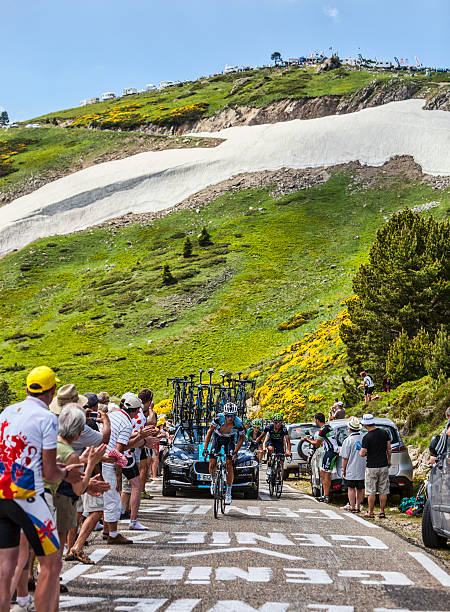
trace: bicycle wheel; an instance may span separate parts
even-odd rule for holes
[[[283,487],[283,479],[282,474],[277,474],[276,487],[276,497],[278,500],[281,496],[282,491]]]
[[[222,474],[222,483],[221,494],[220,503],[221,513],[224,514],[225,512],[225,486],[226,478],[225,474]]]
[[[269,494],[271,497],[274,493],[275,476],[273,471],[272,472],[270,476],[268,486],[269,484]],[[272,467],[272,471],[273,469]]]
[[[217,520],[218,516],[220,502],[221,490],[223,487],[221,480],[221,474],[216,472],[216,478],[214,490],[214,516]]]

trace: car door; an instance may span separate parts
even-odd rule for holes
[[[434,528],[450,537],[450,453],[446,452],[438,458],[432,472],[430,496],[431,511],[433,524]]]

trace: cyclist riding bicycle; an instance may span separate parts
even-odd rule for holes
[[[211,447],[209,463],[209,471],[211,475],[211,494],[214,494],[214,482],[216,474],[217,457],[220,453],[222,446],[226,459],[227,484],[226,488],[225,505],[231,504],[232,498],[231,492],[234,475],[233,462],[245,439],[245,434],[243,422],[237,415],[237,405],[229,402],[225,404],[223,412],[216,416],[212,422],[209,428],[205,438],[203,455],[206,457],[208,453],[208,446],[211,439]],[[239,437],[236,445],[236,439],[238,433]]]
[[[265,434],[263,450],[267,450],[267,482],[270,479],[272,463],[272,457],[273,453],[282,455],[291,456],[291,446],[289,434],[287,429],[283,422],[283,416],[278,413],[273,415],[273,423],[266,426],[262,434],[258,437],[257,441],[259,442]],[[284,466],[284,456],[281,459],[281,470]]]
[[[262,423],[260,419],[254,419],[251,426],[247,430],[246,437],[250,445],[250,449],[252,452],[257,450],[258,461],[261,462],[263,454],[263,446],[262,442],[258,441],[259,437],[263,434]]]
[[[248,417],[247,416],[244,420],[244,427],[246,434],[248,431],[250,427],[251,429],[252,423],[252,419]]]

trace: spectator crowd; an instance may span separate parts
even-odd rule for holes
[[[0,415],[0,592],[0,612],[26,610],[53,611],[58,609],[60,592],[67,592],[67,587],[59,581],[63,560],[95,564],[82,550],[92,532],[102,530],[102,536],[108,545],[132,545],[133,541],[118,531],[118,520],[129,520],[129,530],[143,531],[149,528],[139,522],[138,515],[141,499],[151,497],[146,490],[146,482],[159,479],[158,473],[172,433],[169,420],[154,413],[153,392],[147,387],[137,393],[126,392],[116,402],[105,392],[80,394],[74,384],[64,384],[56,391],[59,380],[50,368],[42,366],[32,370],[27,377],[27,399],[7,407]],[[33,606],[29,590],[35,590]],[[39,570],[35,584],[35,564]]]

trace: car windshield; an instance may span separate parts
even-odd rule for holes
[[[391,444],[395,444],[399,442],[399,438],[397,430],[393,427],[388,425],[381,424],[377,424],[377,428],[385,430],[388,434],[390,439]],[[336,429],[336,438],[339,446],[342,446],[344,440],[348,437],[349,433],[348,429],[344,424]],[[367,430],[363,427],[361,430],[362,434],[367,434]]]
[[[201,443],[204,441],[208,427],[204,426],[199,427],[185,428],[181,427],[180,426],[178,430],[173,441],[173,445],[196,444]]]
[[[314,434],[320,429],[315,425],[311,424],[303,424],[305,425],[294,426],[289,429],[290,440],[299,440],[302,436],[310,437],[314,437]]]

